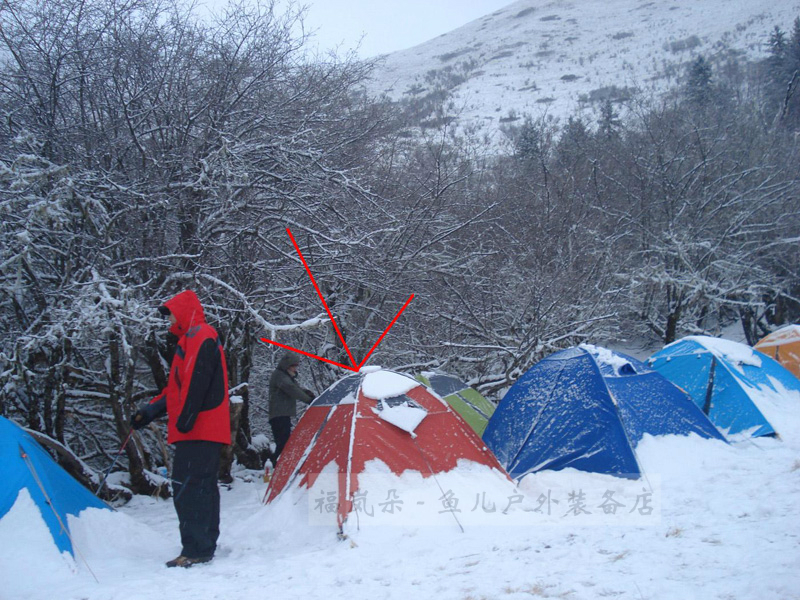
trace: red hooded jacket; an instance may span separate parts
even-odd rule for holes
[[[185,290],[163,304],[177,320],[169,330],[179,338],[171,365],[167,387],[150,403],[157,403],[165,407],[168,417],[168,442],[173,443],[182,441],[201,440],[231,444],[227,365],[217,331],[206,323],[202,306],[194,291]]]

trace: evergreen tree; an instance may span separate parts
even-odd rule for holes
[[[768,40],[769,56],[766,63],[769,92],[769,101],[776,112],[778,121],[790,126],[800,125],[800,93],[798,89],[800,85],[800,17],[794,20],[791,36],[787,39],[786,33],[777,26],[773,30]]]
[[[800,69],[800,17],[795,19],[793,26],[792,35],[786,52],[790,70],[795,71]]]
[[[774,65],[774,68],[783,68],[786,59],[787,47],[786,33],[776,25],[770,35],[768,43],[770,57],[769,58],[770,65]]]
[[[712,71],[710,63],[701,55],[691,63],[688,72],[686,87],[686,95],[690,102],[699,106],[704,106],[708,104],[712,98],[713,93],[712,86]]]
[[[601,106],[600,111],[600,116],[598,122],[598,132],[601,138],[608,140],[617,136],[621,123],[619,115],[614,109],[613,104],[610,99],[606,99]]]
[[[540,159],[543,153],[544,141],[544,134],[543,129],[540,123],[534,122],[530,116],[526,116],[524,121],[519,130],[515,143],[515,152],[518,157],[524,159]]]
[[[767,75],[768,80],[773,93],[778,94],[782,94],[786,78],[787,64],[787,54],[788,44],[785,32],[780,27],[775,26],[768,39],[769,56],[766,61]]]

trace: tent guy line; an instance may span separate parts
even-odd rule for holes
[[[260,341],[293,351],[301,354],[357,373],[366,363],[369,358],[398,319],[413,299],[415,294],[411,295],[379,337],[360,363],[356,362],[335,319],[314,278],[310,268],[288,226],[287,232],[302,263],[305,268],[316,291],[336,331],[351,362],[350,366],[289,346],[267,338],[260,337]]]
[[[63,520],[56,509],[40,477],[29,456],[21,444],[18,444],[20,455],[31,474],[35,482],[42,494],[45,502],[52,511],[63,533],[67,536],[73,549],[79,556],[96,582],[100,582],[83,555],[75,544],[70,532]]]

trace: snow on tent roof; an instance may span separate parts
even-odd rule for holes
[[[86,508],[110,508],[61,468],[33,438],[19,426],[4,417],[0,417],[0,519],[13,508],[23,489],[32,498],[49,530],[58,549],[62,552],[73,552],[68,526],[67,514],[77,516]]]
[[[784,390],[800,392],[800,381],[777,362],[743,344],[706,336],[689,336],[664,347],[649,358],[649,364],[668,379],[688,392],[697,406],[702,409],[722,432],[729,436],[740,434],[754,436],[774,435],[776,430],[765,414],[774,402],[784,402]]]
[[[266,494],[266,503],[274,502],[286,492],[300,488],[311,490],[321,475],[335,475],[337,491],[337,524],[341,531],[354,507],[355,494],[359,491],[360,480],[374,464],[397,477],[407,472],[417,472],[423,479],[472,465],[499,474],[504,482],[508,482],[506,473],[482,441],[446,403],[413,378],[399,373],[383,370],[349,375],[334,383],[312,403],[299,421],[280,457]]]
[[[596,365],[600,369],[604,376],[611,377],[628,375],[637,373],[631,359],[621,354],[605,348],[588,344],[580,344],[579,348],[584,350],[593,355]]]
[[[376,372],[367,372],[362,381],[361,387],[362,391],[367,398],[379,400],[392,397],[401,396],[418,385],[418,384],[413,378],[390,371],[381,370]]]
[[[762,362],[759,354],[746,345],[729,340],[707,336],[689,336],[673,343],[679,346],[683,340],[695,342],[721,359],[725,360],[732,365],[736,367],[747,365],[757,367],[762,367]]]
[[[482,438],[513,478],[518,479],[524,475],[546,469],[557,470],[568,468],[633,478],[640,477],[640,469],[635,456],[635,447],[644,435],[696,434],[706,438],[722,439],[718,432],[687,395],[643,363],[631,357],[595,346],[585,345],[561,351],[540,361],[515,382],[500,402]]]
[[[381,400],[373,410],[380,418],[392,424],[415,437],[414,431],[428,414],[426,410],[414,402],[401,398],[399,402],[389,402],[385,399]]]
[[[774,331],[763,338],[756,344],[756,347],[760,346],[767,347],[778,346],[788,342],[800,342],[800,325],[788,325]]]

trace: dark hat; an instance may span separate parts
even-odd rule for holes
[[[164,305],[162,305],[158,307],[158,311],[161,315],[165,316],[169,316],[172,312]]]
[[[293,366],[299,366],[301,361],[299,355],[293,352],[289,351],[284,354],[279,361],[278,366],[279,369],[285,370]]]

